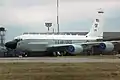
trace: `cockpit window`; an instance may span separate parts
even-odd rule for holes
[[[13,39],[18,42],[23,40],[21,39]]]

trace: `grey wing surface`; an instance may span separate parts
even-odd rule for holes
[[[94,47],[92,46],[96,47],[102,51],[106,51],[109,52],[113,50],[114,48],[114,44],[116,43],[120,43],[120,41],[103,41],[97,42],[98,41],[94,42],[86,42],[82,43],[70,44],[57,44],[49,45],[47,46],[47,50],[58,51],[60,50],[63,51],[61,50],[66,51],[70,53],[79,53],[84,51],[82,50],[87,50],[92,48],[90,47]]]

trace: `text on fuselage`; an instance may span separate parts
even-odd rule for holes
[[[72,44],[72,40],[55,40],[55,44]]]

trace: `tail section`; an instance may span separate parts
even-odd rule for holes
[[[103,15],[104,13],[101,9],[97,11],[97,16],[93,24],[91,30],[90,28],[90,32],[85,36],[90,37],[94,37],[103,38]]]

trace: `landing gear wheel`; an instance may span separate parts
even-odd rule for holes
[[[67,56],[67,52],[66,51],[62,51],[64,52],[61,52],[61,56]]]
[[[28,57],[29,56],[29,52],[28,51],[24,51],[23,54],[24,57]]]
[[[23,54],[24,57],[27,57],[28,55],[27,51],[26,53],[25,51]]]
[[[56,52],[53,52],[53,56],[57,57],[55,56],[57,56]]]
[[[53,51],[53,56],[58,57],[56,56],[61,56],[61,53],[58,51],[54,52]]]
[[[21,58],[24,56],[20,55],[17,57]]]
[[[57,52],[57,56],[60,56],[61,54],[58,50]]]

